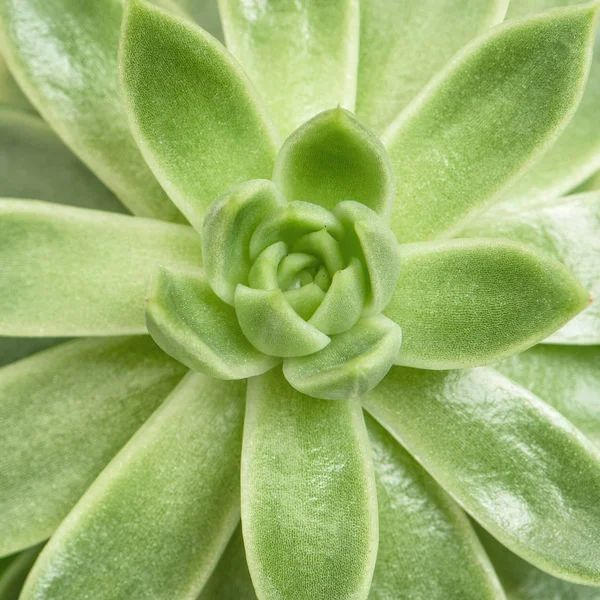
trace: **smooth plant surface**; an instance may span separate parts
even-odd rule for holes
[[[559,0],[120,0],[0,0],[0,600],[600,600],[600,302],[600,105],[600,53],[596,32],[600,3]]]

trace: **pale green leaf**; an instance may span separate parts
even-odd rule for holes
[[[242,379],[259,375],[276,365],[280,360],[261,353],[252,346],[241,331],[234,308],[224,302],[213,293],[201,270],[190,271],[162,268],[155,274],[148,296],[146,312],[146,324],[155,341],[164,351],[192,369],[220,379]]]
[[[429,369],[447,369],[490,364],[530,347],[557,330],[589,304],[589,295],[564,266],[547,256],[522,245],[510,241],[489,239],[462,239],[399,246],[401,268],[396,292],[384,312],[403,329],[403,341],[396,364]]]
[[[584,192],[600,190],[600,172],[598,172],[584,182],[573,191],[576,192]]]
[[[584,347],[539,345],[525,352],[514,356],[496,365],[495,368],[551,405],[573,423],[591,440],[600,445],[600,346]]]
[[[417,241],[453,234],[464,220],[481,211],[556,139],[574,113],[583,92],[591,59],[598,4],[588,4],[554,11],[529,19],[502,25],[466,47],[430,84],[384,133],[383,140],[389,150],[397,181],[397,197],[392,223],[400,242]]]
[[[278,154],[273,175],[274,181],[289,201],[303,201],[321,205],[331,210],[340,202],[347,200],[359,202],[388,218],[392,212],[396,189],[393,169],[386,151],[378,137],[368,128],[362,124],[348,111],[339,107],[319,114],[296,130],[286,141]]]
[[[600,600],[600,589],[596,587],[585,586],[571,583],[554,577],[536,568],[509,551],[483,529],[478,528],[478,533],[493,564],[496,572],[506,592],[507,600]]]
[[[522,177],[499,197],[496,204],[491,209],[492,213],[501,213],[506,210],[519,211],[540,201],[554,198],[564,194],[585,180],[600,168],[600,120],[597,115],[600,104],[600,43],[596,42],[591,69],[584,95],[574,117],[552,148]],[[519,2],[512,3],[518,6]]]
[[[20,110],[26,112],[35,114],[36,112],[27,99],[12,76],[4,59],[0,55],[0,104],[1,106]]]
[[[181,220],[181,216],[151,174],[130,134],[119,91],[117,71],[117,56],[122,14],[121,0],[97,0],[83,2],[79,0],[0,0],[0,46],[13,74],[36,108],[65,142],[117,196],[135,214],[169,220]]]
[[[186,371],[184,367],[161,352],[148,336],[83,340],[67,343],[0,369],[0,420],[3,429],[0,456],[0,556],[32,545],[50,536],[75,503],[103,468],[175,386]]]
[[[120,68],[122,92],[133,134],[148,164],[173,201],[200,232],[207,207],[214,199],[232,187],[250,179],[270,178],[277,146],[270,125],[251,85],[241,68],[220,43],[204,31],[190,22],[180,20],[142,0],[128,0],[124,18],[120,55]]]
[[[396,600],[403,598],[426,600],[504,600],[504,595],[491,565],[476,537],[465,514],[423,469],[374,419],[365,414],[371,445],[376,476],[379,518],[379,549],[369,600]]]
[[[277,368],[249,382],[242,462],[242,523],[249,568],[259,600],[363,600],[367,598],[377,551],[377,501],[370,449],[361,409],[357,401],[328,402],[307,397],[292,389]]]
[[[600,539],[594,534],[600,526],[600,450],[565,418],[530,392],[488,367],[463,371],[435,372],[394,367],[383,382],[363,400],[366,407],[467,511],[500,541],[529,562],[556,576],[578,583],[600,585]]]
[[[158,265],[199,265],[201,261],[201,240],[190,227],[157,221],[32,201],[16,200],[0,200],[0,262],[3,266],[0,272],[0,331],[3,335],[30,336],[112,335],[146,332],[144,317],[146,290],[152,274]]]
[[[26,578],[41,549],[39,545],[16,555],[0,559],[0,600],[17,600]]]
[[[252,345],[260,351],[268,355],[283,357],[291,357],[307,355],[319,351],[330,343],[330,338],[307,322],[298,314],[294,310],[281,290],[269,290],[253,289],[240,284],[237,288],[235,296],[235,307],[240,326],[245,335]]]
[[[248,569],[241,528],[237,528],[211,577],[197,600],[257,600]]]
[[[334,108],[339,105],[349,110],[354,110],[356,92],[359,34],[359,0],[271,0],[267,2],[260,0],[218,0],[227,45],[256,85],[283,138],[321,111]]]
[[[563,263],[588,291],[593,299],[600,299],[600,191],[538,203],[534,206],[521,209],[483,215],[471,223],[461,232],[461,236],[506,238],[521,242],[546,253]],[[594,301],[585,311],[545,341],[549,343],[580,344],[600,344],[600,301]]]
[[[350,251],[360,256],[368,272],[368,288],[365,312],[369,314],[377,314],[387,306],[395,291],[398,279],[400,267],[398,260],[397,242],[393,234],[386,224],[369,209],[359,203],[351,201],[346,201],[339,204],[334,210],[334,214],[340,221],[344,229],[344,237],[341,242]]]
[[[262,180],[254,180],[242,184],[225,193],[210,205],[205,217],[202,232],[204,266],[207,278],[216,294],[227,303],[232,304],[237,283],[248,284],[247,277],[252,263],[250,255],[250,241],[256,229],[267,215],[271,213],[278,214],[278,208],[285,206],[285,200],[270,181]]]
[[[508,4],[508,0],[361,0],[360,29],[360,51],[356,110],[358,117],[379,132],[384,130],[452,56],[481,32],[502,21]]]
[[[163,404],[107,467],[84,495],[62,524],[43,551],[26,583],[20,600],[59,600],[89,598],[96,600],[182,600],[196,597],[210,576],[239,521],[240,509],[239,480],[245,386],[244,382],[219,382],[197,373],[186,377]]]
[[[0,197],[32,199],[122,213],[127,212],[124,207],[117,199],[72,153],[43,121],[37,117],[20,111],[4,108],[0,110]]]
[[[394,363],[401,345],[402,335],[400,327],[382,315],[363,318],[347,331],[332,337],[331,343],[322,350],[307,356],[285,359],[283,366],[283,372],[289,383],[297,390],[312,397],[330,400],[345,400],[361,397],[375,387],[385,376]]]

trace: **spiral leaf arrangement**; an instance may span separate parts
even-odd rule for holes
[[[165,350],[191,367],[218,378],[233,379],[259,375],[283,361],[283,371],[290,384],[303,393],[328,400],[362,396],[380,382],[395,361],[401,345],[401,329],[395,322],[381,314],[395,292],[400,270],[396,238],[387,225],[388,207],[395,193],[387,157],[376,136],[341,108],[321,114],[295,132],[282,148],[275,167],[274,181],[256,180],[245,182],[221,195],[208,208],[203,227],[204,272],[177,272],[162,267],[155,281],[148,304],[147,319],[149,330]],[[346,167],[334,172],[348,175],[332,181],[329,167],[332,159]],[[382,182],[373,194],[370,179]],[[361,196],[366,183],[371,191],[370,196]]]

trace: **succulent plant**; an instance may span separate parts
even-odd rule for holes
[[[600,303],[589,303],[600,291],[600,70],[600,49],[594,47],[599,4],[554,0],[420,0],[219,0],[219,7],[194,0],[0,0],[0,199],[0,546],[0,600],[583,600],[600,599]]]

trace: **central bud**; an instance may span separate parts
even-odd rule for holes
[[[362,318],[379,314],[393,295],[399,272],[395,238],[382,217],[359,202],[342,201],[331,211],[310,202],[287,202],[270,181],[258,180],[245,183],[215,201],[207,213],[203,233],[205,269],[208,281],[216,294],[234,307],[243,333],[256,349],[268,355],[279,357],[300,357],[316,353],[330,344],[332,337],[351,330]]]

